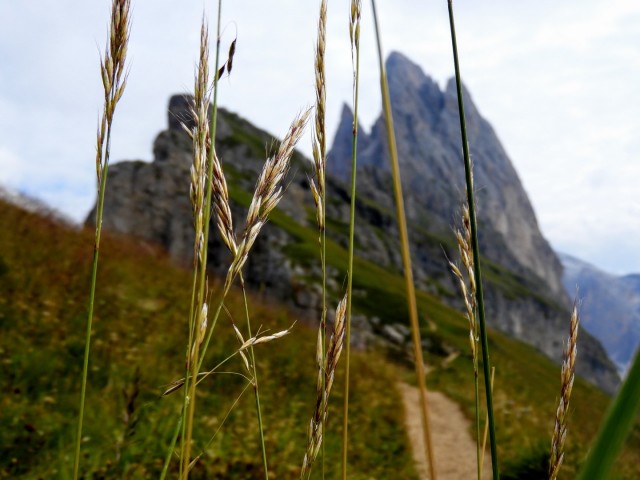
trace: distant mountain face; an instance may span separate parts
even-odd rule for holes
[[[600,340],[610,357],[616,364],[620,373],[624,374],[640,344],[640,274],[617,276],[605,272],[588,263],[566,254],[559,254],[564,267],[563,283],[569,295],[577,295],[580,301],[582,324],[587,331]]]
[[[481,253],[485,256],[485,272],[489,284],[486,290],[489,321],[498,328],[537,347],[552,358],[560,358],[568,317],[569,301],[562,283],[562,265],[540,231],[532,206],[512,164],[490,124],[482,116],[463,86],[470,150],[474,166],[474,183],[477,201]],[[400,53],[391,53],[386,63],[398,151],[415,266],[419,276],[432,277],[447,269],[440,254],[429,249],[420,230],[425,229],[444,238],[450,237],[451,225],[458,224],[460,208],[466,200],[465,182],[455,81],[451,79],[443,90],[416,65]],[[367,135],[360,126],[358,150],[358,188],[362,194],[393,210],[384,116],[380,115]],[[328,169],[344,183],[350,178],[351,135],[353,115],[345,105],[328,162]],[[592,349],[593,356],[606,357],[601,346],[587,342],[582,348]],[[610,387],[616,382],[610,378]]]
[[[514,169],[489,124],[482,118],[467,94],[468,123],[475,174],[489,322],[493,326],[532,345],[559,362],[569,322],[569,301],[561,283],[561,265],[539,230],[532,208]],[[458,258],[450,225],[456,224],[465,193],[455,89],[450,82],[444,92],[417,67],[400,54],[392,54],[387,62],[409,224],[415,278],[418,288],[439,297],[444,302],[461,309],[457,286],[448,269],[446,257]],[[111,165],[103,223],[106,228],[163,244],[175,259],[187,263],[192,257],[193,235],[188,191],[191,145],[177,120],[187,118],[190,96],[172,96],[169,108],[169,128],[159,134],[154,144],[154,162],[123,162]],[[309,160],[297,154],[287,182],[288,189],[279,208],[281,216],[266,226],[247,263],[246,280],[315,317],[321,304],[317,286],[320,273],[316,262],[317,238],[308,178],[312,175]],[[382,116],[367,135],[360,129],[356,239],[356,255],[370,263],[400,275],[402,267]],[[273,137],[234,114],[220,108],[216,141],[218,156],[222,159],[228,180],[234,215],[242,220],[258,173],[265,160],[265,147]],[[349,192],[352,116],[346,106],[327,163],[327,234],[342,248],[348,244]],[[579,374],[611,392],[620,381],[601,344],[585,333],[580,348]],[[400,309],[390,318],[379,318],[370,304],[362,301],[355,340],[367,343],[363,331],[394,335],[384,324],[404,323]],[[223,273],[228,259],[217,234],[210,235],[210,268]],[[344,269],[330,268],[328,286],[337,293],[344,281]],[[367,298],[366,290],[357,291],[360,300]]]
[[[455,216],[466,199],[465,181],[461,147],[456,85],[451,78],[444,91],[416,65],[399,53],[392,53],[386,62],[399,156],[409,219],[417,223],[427,219],[431,228],[447,229],[458,220]],[[526,277],[534,276],[542,281],[541,286],[549,296],[566,305],[566,297],[561,281],[562,272],[560,263],[539,229],[533,209],[514,168],[491,126],[480,114],[467,91],[463,89],[470,148],[474,164],[475,188],[477,194],[479,229],[482,234],[481,247],[484,254],[514,272]],[[389,169],[384,119],[381,115],[367,136],[361,129],[358,156],[359,167],[372,179],[364,184],[370,189],[365,194],[374,195],[385,186],[379,180]],[[351,126],[353,118],[350,110],[345,107],[334,145],[329,157],[337,175],[345,182],[350,176]]]

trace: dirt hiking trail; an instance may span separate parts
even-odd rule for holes
[[[472,480],[477,478],[476,467],[476,445],[471,435],[471,424],[456,404],[441,392],[428,391],[429,413],[436,470],[439,480]],[[402,396],[405,413],[405,422],[412,449],[412,454],[420,480],[426,480],[430,479],[428,464],[425,451],[420,408],[419,407],[419,392],[417,388],[404,383],[398,383],[397,387]],[[490,460],[488,452],[485,456],[482,479],[488,480],[492,478]]]

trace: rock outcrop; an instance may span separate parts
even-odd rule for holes
[[[467,90],[463,88],[468,134],[473,164],[481,250],[484,260],[488,317],[490,324],[534,346],[553,359],[559,359],[563,348],[561,332],[565,331],[569,316],[569,300],[562,284],[562,265],[541,233],[531,204],[514,168],[492,127],[480,114]],[[429,288],[428,279],[439,278],[440,286],[454,291],[455,287],[440,275],[446,271],[445,257],[434,248],[434,240],[446,248],[452,225],[460,223],[456,216],[466,198],[456,87],[452,78],[443,90],[417,66],[401,54],[392,52],[386,63],[399,159],[416,273],[424,288]],[[358,186],[363,195],[392,210],[393,205],[384,118],[379,116],[368,135],[360,129],[358,151]],[[586,334],[581,340],[581,349],[598,360],[591,362],[585,353],[578,366],[582,373],[611,392],[619,381],[601,345]],[[350,177],[350,156],[352,112],[345,106],[329,158],[329,168],[345,183]],[[445,298],[457,305],[457,295]],[[399,258],[391,262],[399,268]]]
[[[475,164],[475,183],[478,197],[481,240],[487,284],[488,316],[490,324],[532,345],[556,361],[560,359],[569,317],[569,302],[562,285],[560,263],[539,230],[532,207],[516,173],[489,123],[482,118],[466,93],[471,150]],[[391,54],[387,63],[405,193],[416,282],[420,289],[431,292],[453,306],[461,307],[455,284],[449,272],[444,252],[451,258],[457,256],[451,230],[465,197],[455,88],[451,82],[444,91],[401,54]],[[112,164],[105,203],[104,228],[163,244],[176,261],[188,264],[192,260],[193,237],[189,196],[190,140],[180,127],[180,121],[186,121],[190,97],[174,96],[170,101],[168,130],[161,132],[154,143],[154,162],[131,161]],[[313,238],[314,216],[309,189],[310,161],[296,153],[287,191],[279,208],[283,215],[274,217],[263,231],[249,258],[245,279],[258,289],[263,288],[317,319],[319,268],[297,244],[301,238]],[[399,273],[402,269],[382,116],[367,135],[360,129],[356,245],[356,255],[388,270]],[[273,137],[226,110],[220,108],[216,146],[228,179],[235,222],[244,218],[254,183]],[[346,106],[328,159],[327,196],[328,233],[338,245],[347,246],[350,193],[347,184],[350,173],[352,114]],[[610,392],[620,382],[601,345],[586,333],[581,338],[579,373]],[[396,344],[395,336],[387,333],[391,322],[364,311],[358,318],[355,341],[362,344],[378,341],[379,334]],[[229,257],[214,233],[210,237],[210,268],[223,274]],[[329,289],[338,292],[344,279],[344,271],[330,269]]]

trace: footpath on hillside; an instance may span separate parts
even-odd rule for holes
[[[439,480],[463,480],[477,478],[476,467],[476,445],[471,435],[471,423],[464,416],[457,404],[440,392],[428,391],[430,421],[435,460],[436,472]],[[424,440],[419,402],[419,389],[404,383],[398,383],[397,387],[402,396],[405,413],[405,422],[412,450],[412,454],[420,480],[430,480],[428,464],[425,451]],[[492,479],[489,453],[486,453],[482,479],[488,480]]]

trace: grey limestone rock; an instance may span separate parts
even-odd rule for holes
[[[475,159],[481,241],[488,281],[488,318],[492,325],[536,347],[558,362],[568,319],[568,299],[561,285],[561,265],[539,230],[535,215],[516,173],[491,126],[481,116],[466,93],[471,149]],[[450,82],[444,92],[411,61],[399,54],[392,54],[387,62],[405,192],[415,279],[419,288],[435,294],[453,306],[461,307],[445,256],[456,257],[451,227],[465,197],[455,90]],[[153,162],[127,161],[111,165],[103,222],[106,230],[128,234],[163,245],[178,264],[191,265],[193,240],[189,187],[192,144],[180,124],[191,122],[188,111],[192,97],[178,94],[169,100],[168,129],[159,134],[153,145]],[[250,285],[286,302],[304,317],[318,321],[320,306],[318,258],[296,249],[300,227],[312,232],[316,226],[309,186],[312,162],[295,152],[287,183],[287,192],[279,206],[280,215],[264,227],[250,255],[245,276]],[[399,274],[402,267],[382,116],[373,125],[368,135],[360,128],[356,244],[356,255]],[[243,228],[247,202],[274,137],[221,107],[215,144],[229,183],[236,232]],[[347,186],[350,173],[352,114],[346,106],[328,159],[327,200],[328,231],[332,239],[346,248],[348,240],[350,190]],[[611,392],[619,380],[601,345],[585,333],[581,340],[579,373]],[[385,335],[385,326],[399,321],[380,317],[374,322],[359,313],[351,342],[356,346],[396,342],[397,324]],[[210,237],[209,269],[224,275],[229,264],[229,254],[220,240],[213,221]],[[345,272],[330,268],[327,283],[334,298],[341,298]],[[93,222],[93,211],[86,221]]]

